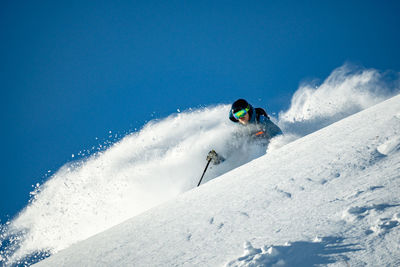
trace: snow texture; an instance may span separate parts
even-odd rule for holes
[[[394,140],[400,133],[400,121],[395,115],[400,109],[400,95],[380,104],[349,117],[319,131],[299,139],[227,173],[201,186],[88,239],[78,243],[40,262],[38,266],[207,266],[313,266],[317,265],[332,266],[398,266],[400,262],[399,244],[400,228],[400,151],[396,150],[385,156],[376,150],[389,140]]]
[[[338,264],[354,266],[373,264],[384,266],[397,266],[400,262],[398,239],[399,235],[400,105],[399,95],[373,107],[399,90],[387,85],[379,72],[372,70],[351,71],[347,65],[336,70],[319,87],[302,86],[294,96],[289,110],[281,113],[276,121],[287,133],[271,140],[265,156],[265,148],[239,140],[243,129],[227,121],[229,104],[182,112],[161,120],[152,121],[139,131],[129,135],[106,150],[83,160],[68,163],[43,184],[37,187],[29,204],[17,217],[1,227],[0,248],[0,265],[30,265],[43,259],[38,266],[283,266],[301,266]],[[224,163],[209,168],[200,188],[195,188],[205,165],[205,157],[212,148],[228,159]]]

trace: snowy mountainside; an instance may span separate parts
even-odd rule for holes
[[[197,184],[205,165],[205,157],[209,150],[214,149],[228,159],[222,164],[209,168],[203,180],[204,187],[210,181],[219,176],[265,154],[265,149],[258,146],[244,143],[232,137],[244,130],[227,119],[229,105],[221,104],[173,114],[166,118],[151,121],[138,131],[127,135],[106,149],[82,159],[73,158],[41,185],[37,184],[26,207],[10,221],[0,225],[0,265],[13,266],[28,266],[79,242],[104,231],[194,188]],[[278,118],[272,118],[285,132],[285,137],[273,139],[268,148],[268,154],[279,156],[275,152],[285,145],[305,135],[316,131],[339,120],[382,101],[399,92],[399,78],[389,81],[384,73],[371,69],[355,69],[347,64],[331,72],[328,78],[319,85],[314,84],[302,84],[293,96],[289,110],[280,112]],[[396,138],[388,143],[382,144],[378,150],[382,154],[389,154],[396,150]],[[264,107],[268,111],[268,101],[261,103],[251,101],[253,105]],[[288,196],[292,195],[276,185],[276,192]]]
[[[399,244],[400,226],[400,95],[390,99],[268,153],[205,184],[95,236],[74,245],[40,262],[37,266],[220,266],[310,266],[319,264],[337,266],[398,266],[400,262]]]

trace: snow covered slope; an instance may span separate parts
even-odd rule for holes
[[[265,155],[224,175],[105,231],[76,244],[38,263],[37,266],[257,266],[311,266],[315,264],[342,266],[400,266],[400,125],[400,95],[390,99],[286,145],[272,150]],[[281,142],[278,138],[273,143]]]
[[[35,185],[29,203],[13,218],[0,226],[0,266],[29,266],[72,245],[104,231],[196,187],[200,175],[204,168],[206,155],[211,148],[228,159],[222,164],[209,168],[203,180],[203,184],[264,154],[266,150],[259,146],[246,144],[242,139],[235,138],[245,129],[226,120],[230,105],[220,104],[172,114],[166,118],[152,120],[141,129],[125,136],[117,142],[106,142],[107,148],[101,143],[89,156],[86,149],[82,158],[74,157],[43,183]],[[271,117],[285,131],[285,137],[276,139],[269,145],[268,151],[271,155],[282,146],[380,102],[400,92],[400,73],[382,72],[372,69],[355,68],[346,64],[333,71],[325,81],[319,85],[315,83],[303,83],[293,96],[290,106],[287,111],[281,111],[278,118]],[[398,150],[395,138],[377,148],[380,154],[390,154]],[[253,105],[269,108],[267,104],[259,102]]]

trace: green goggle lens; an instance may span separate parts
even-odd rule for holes
[[[239,119],[245,116],[249,110],[249,108],[245,108],[247,109],[243,109],[236,112],[233,112],[233,114],[234,118],[238,120]]]

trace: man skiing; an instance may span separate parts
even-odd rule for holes
[[[229,113],[229,119],[235,123],[239,123],[245,126],[252,126],[250,130],[250,137],[255,138],[260,138],[268,140],[275,136],[282,134],[281,129],[275,124],[271,121],[268,115],[264,109],[260,108],[255,108],[244,99],[239,99],[233,103]]]
[[[268,145],[270,139],[278,135],[281,135],[282,133],[281,129],[275,124],[271,121],[268,115],[264,109],[260,108],[255,108],[244,99],[238,99],[233,103],[229,112],[229,118],[232,122],[241,124],[241,125],[245,126],[244,133],[237,137],[241,140],[241,138],[245,138],[244,142],[250,141],[251,143],[256,142],[262,146]],[[207,160],[207,164],[197,186],[199,186],[201,183],[205,173],[208,167],[211,162],[215,165],[225,161],[225,158],[218,154],[217,154],[215,150],[211,150],[208,154],[206,160]]]
[[[233,103],[229,112],[229,118],[232,122],[236,123],[240,123],[241,125],[246,126],[247,133],[245,134],[251,141],[258,142],[262,145],[267,145],[270,139],[278,135],[283,134],[280,128],[270,120],[269,116],[263,108],[255,108],[244,99],[238,99]],[[221,163],[225,160],[222,156],[218,155],[213,149],[207,156],[207,160],[213,161],[214,165]]]

